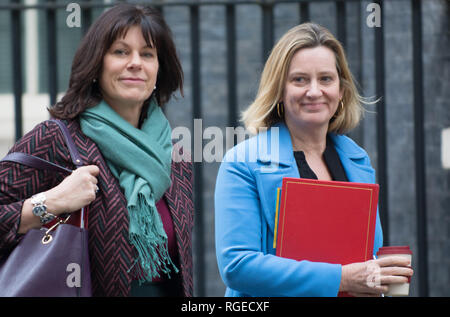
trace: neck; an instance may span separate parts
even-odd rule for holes
[[[302,151],[306,154],[313,154],[321,156],[325,150],[326,146],[326,138],[328,127],[320,129],[303,129],[300,127],[296,127],[292,129],[289,127],[293,148],[294,151]]]
[[[139,120],[142,109],[143,104],[141,103],[130,103],[128,104],[109,101],[105,99],[109,106],[124,119],[132,125],[137,128],[139,123]]]

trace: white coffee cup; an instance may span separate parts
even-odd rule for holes
[[[406,257],[411,263],[412,259],[412,252],[408,246],[390,246],[388,247],[382,247],[378,250],[377,254],[377,258],[381,258],[391,256],[399,256]],[[389,284],[389,291],[384,295],[389,296],[409,296],[410,277],[408,277],[408,282],[400,284]]]

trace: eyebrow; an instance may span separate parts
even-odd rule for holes
[[[304,72],[300,71],[295,71],[293,72],[288,74],[289,76],[300,75],[305,76],[309,76],[309,73]],[[336,70],[336,74],[334,71],[329,70],[327,71],[322,71],[317,74],[322,75],[336,75],[337,71]]]
[[[120,44],[128,47],[131,46],[125,42],[126,41],[120,40],[116,40],[111,46],[112,48],[112,46]],[[146,45],[141,48],[145,48],[156,49],[153,45],[153,47],[151,46]]]

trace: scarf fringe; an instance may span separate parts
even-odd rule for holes
[[[138,194],[138,206],[128,206],[130,219],[130,223],[135,224],[134,232],[130,231],[129,237],[130,241],[135,247],[139,255],[128,272],[130,272],[134,267],[139,283],[150,282],[156,277],[160,277],[160,273],[165,273],[170,279],[170,274],[172,270],[178,274],[178,269],[175,265],[170,257],[168,250],[168,239],[163,227],[162,221],[155,205],[151,203],[149,205],[143,195]]]

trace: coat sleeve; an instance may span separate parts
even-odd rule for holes
[[[20,240],[23,235],[17,233],[19,227],[23,202],[34,194],[40,192],[45,191],[57,185],[63,179],[63,175],[53,172],[39,170],[11,162],[0,162],[0,256],[9,252]],[[20,152],[37,156],[63,166],[68,166],[68,155],[62,135],[59,131],[58,126],[54,123],[47,121],[38,125],[14,144],[9,153],[16,152]]]
[[[246,162],[228,162],[221,163],[216,183],[215,198],[215,224],[216,252],[220,274],[228,287],[244,295],[272,297],[283,296],[337,296],[341,277],[341,266],[334,264],[300,261],[278,257],[274,255],[263,252],[262,241],[262,226],[264,225],[256,181]]]

